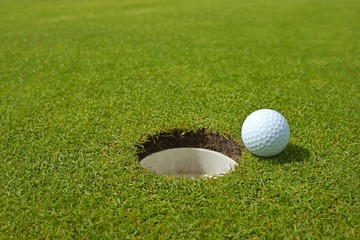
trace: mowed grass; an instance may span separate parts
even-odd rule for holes
[[[356,0],[201,0],[197,1],[135,0],[20,1],[0,0],[0,239],[52,239],[56,238],[89,239],[258,239],[356,239],[360,237],[360,58],[360,2]],[[241,141],[240,134],[241,124],[249,113],[261,108],[272,108],[282,113],[289,121],[292,133],[289,147],[277,157],[266,159],[259,158],[244,150],[241,163],[234,173],[215,179],[190,180],[157,175],[141,168],[137,161],[135,145],[149,135],[171,128],[208,129],[228,134]]]

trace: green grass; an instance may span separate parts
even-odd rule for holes
[[[0,0],[0,239],[62,238],[85,239],[235,239],[239,238],[294,239],[356,239],[360,237],[360,74],[360,2],[356,0],[254,0],[202,0],[198,1],[136,0],[19,1]],[[240,141],[240,126],[249,113],[260,108],[272,108],[281,112],[289,121],[292,133],[289,147],[280,156],[269,159],[259,159],[245,150],[242,163],[235,172],[218,179],[190,180],[156,175],[141,168],[135,155],[134,145],[146,136],[165,129],[178,128],[198,129],[203,127],[231,135]]]

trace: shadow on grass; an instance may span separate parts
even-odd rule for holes
[[[258,158],[263,161],[267,161],[271,163],[278,164],[284,164],[294,162],[300,162],[304,161],[309,158],[310,154],[310,152],[306,149],[300,146],[293,144],[290,143],[283,152],[276,156],[267,158],[262,157]]]

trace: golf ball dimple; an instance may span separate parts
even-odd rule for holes
[[[252,153],[258,156],[265,157],[270,157],[278,154],[284,150],[289,143],[290,135],[290,130],[289,125],[286,119],[278,112],[274,110],[268,109],[260,109],[250,114],[245,120],[242,126],[241,135],[243,142],[248,150]]]

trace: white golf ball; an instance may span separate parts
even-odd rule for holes
[[[255,155],[263,157],[270,157],[278,154],[284,150],[289,143],[290,135],[290,130],[289,125],[287,121],[279,112],[269,109],[262,109],[254,112],[249,115],[245,120],[242,126],[241,135],[243,142],[248,150]]]

